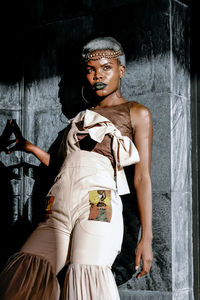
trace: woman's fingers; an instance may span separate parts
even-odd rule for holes
[[[13,152],[14,151],[20,150],[19,149],[19,148],[17,144],[14,145],[14,146],[8,149],[6,149],[6,153],[9,154]]]
[[[12,140],[10,140],[7,142],[7,146],[8,146],[14,143],[15,141],[16,143],[16,139]]]
[[[20,129],[16,122],[16,120],[12,119],[14,120],[7,120],[6,126],[5,127],[1,136],[1,144],[2,144],[4,148],[12,144],[13,142],[13,140],[9,140],[13,132],[17,140],[23,139],[23,137]]]
[[[12,120],[7,120],[7,122],[2,134],[2,139],[6,141],[9,139],[12,133],[12,129],[11,126]]]
[[[137,249],[136,248],[136,252],[135,265],[135,270],[138,270],[141,262],[141,252]]]
[[[28,147],[30,144],[23,136],[19,127],[15,119],[11,119],[13,120],[7,120],[7,123],[1,136],[0,137],[0,152],[3,151],[7,153],[8,154],[12,153],[14,151],[29,151],[29,149]],[[10,140],[11,137],[14,132],[15,138],[15,139]]]
[[[23,137],[20,129],[18,125],[15,120],[13,120],[11,126],[12,124],[12,129],[17,139],[18,138],[22,138]]]
[[[135,269],[138,270],[142,262],[142,267],[141,271],[137,274],[136,278],[138,279],[145,275],[149,273],[151,268],[152,262],[152,251],[149,251],[151,250],[147,248],[149,247],[143,247],[142,243],[137,247],[136,252],[135,265]]]
[[[138,279],[139,279],[143,276],[147,274],[149,272],[147,272],[143,270],[135,277]]]
[[[11,127],[12,120],[7,120],[7,122],[2,134],[0,137],[0,151],[5,151],[6,153],[6,147],[10,145],[10,144],[14,142],[9,140],[11,135],[12,135],[12,125]]]
[[[143,261],[142,269],[140,273],[137,274],[136,278],[138,279],[147,274],[150,272],[152,261],[149,259],[147,259]]]

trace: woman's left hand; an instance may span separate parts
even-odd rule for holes
[[[137,274],[136,278],[138,279],[145,275],[150,271],[152,263],[153,258],[152,249],[152,240],[145,240],[141,239],[137,246],[136,251],[135,265],[135,269],[138,270],[141,263],[142,261],[142,267],[141,271]]]

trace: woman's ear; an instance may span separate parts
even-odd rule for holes
[[[119,67],[120,77],[121,79],[124,75],[125,71],[125,66],[121,65]]]

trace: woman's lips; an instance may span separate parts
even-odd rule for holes
[[[99,83],[95,83],[94,86],[95,90],[100,90],[102,89],[107,85],[101,82],[97,82]]]

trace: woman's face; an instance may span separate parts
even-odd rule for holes
[[[105,97],[110,95],[120,89],[120,80],[124,73],[125,69],[122,65],[121,66],[116,58],[108,58],[104,57],[94,61],[96,60],[89,60],[86,65],[87,69],[87,74],[86,76],[88,81],[92,88],[95,92],[97,96],[101,97]]]

